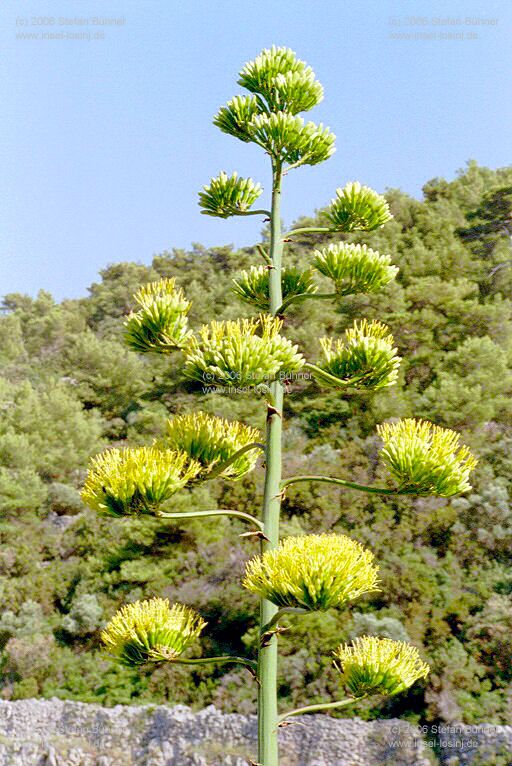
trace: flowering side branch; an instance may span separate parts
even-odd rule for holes
[[[219,516],[232,516],[248,522],[255,525],[260,531],[263,531],[263,523],[258,519],[250,514],[241,511],[218,509],[216,510],[212,510],[192,512],[168,513],[160,513],[159,517],[173,520],[199,518],[203,518]]]
[[[278,721],[281,726],[287,718],[298,715],[332,709],[335,709],[344,707],[354,703],[359,700],[367,696],[368,695],[361,695],[363,696],[349,698],[329,703],[322,703],[301,707],[287,712],[279,716]]]
[[[354,482],[332,477],[316,475],[301,475],[288,478],[281,482],[281,488],[282,490],[294,483],[311,481],[336,484],[348,488],[373,494],[394,495],[414,495],[423,494],[413,489],[392,489],[377,487],[371,487]]]

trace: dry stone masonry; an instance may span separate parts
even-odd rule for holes
[[[0,701],[0,766],[249,766],[256,751],[256,718],[233,714],[224,715],[211,706],[197,713],[184,706],[117,706],[113,708],[52,699],[44,700]],[[422,737],[421,733],[403,721],[396,720],[365,722],[355,719],[336,720],[324,715],[296,718],[296,724],[282,729],[280,735],[282,766],[432,766],[441,760],[443,766],[509,766],[512,762],[512,727],[455,727],[456,731]],[[435,758],[431,745],[434,739],[445,748]]]

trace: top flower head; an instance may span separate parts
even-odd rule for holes
[[[265,106],[272,111],[285,111],[293,115],[301,111],[309,110],[319,103],[323,98],[323,87],[316,79],[312,68],[296,57],[295,53],[290,48],[273,46],[269,49],[265,49],[253,60],[247,63],[240,72],[240,78],[238,84],[255,94],[266,102]]]
[[[331,156],[335,150],[335,136],[329,129],[311,122],[306,123],[297,113],[309,110],[323,99],[323,89],[311,68],[297,57],[289,48],[274,46],[264,50],[256,58],[245,65],[240,74],[239,84],[251,92],[250,96],[236,96],[220,109],[214,119],[214,124],[223,131],[245,142],[253,142],[265,149],[276,161],[294,166],[319,163]]]

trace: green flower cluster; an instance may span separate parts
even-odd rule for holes
[[[316,164],[329,158],[335,150],[335,136],[329,129],[311,122],[306,122],[296,114],[311,109],[323,99],[323,88],[316,79],[313,70],[297,57],[289,48],[274,46],[262,51],[260,55],[245,65],[240,74],[239,84],[251,92],[252,96],[236,96],[220,109],[214,119],[214,124],[223,131],[246,142],[253,142],[264,148],[275,161],[295,166],[306,164]]]
[[[235,215],[243,215],[249,212],[250,208],[263,192],[260,183],[254,183],[251,178],[240,178],[235,171],[230,178],[225,172],[221,172],[217,178],[212,178],[209,185],[203,187],[203,191],[199,193],[199,204],[202,208],[202,213],[207,215],[224,218]]]
[[[139,310],[130,314],[125,322],[125,341],[132,349],[141,353],[152,352],[165,353],[182,347],[189,335],[187,314],[191,304],[186,299],[181,288],[176,288],[174,277],[147,284],[138,291],[134,297],[139,306]]]
[[[251,125],[252,119],[260,113],[260,108],[256,96],[235,96],[229,101],[225,107],[222,107],[214,118],[213,122],[220,130],[237,138],[245,142],[251,142]]]
[[[363,186],[358,182],[349,182],[345,187],[336,189],[336,198],[332,200],[330,205],[324,213],[330,223],[332,229],[343,232],[350,232],[356,230],[370,231],[381,227],[393,218],[386,199],[367,186]]]
[[[313,266],[325,276],[333,281],[336,293],[340,295],[346,295],[360,293],[368,293],[377,291],[394,279],[398,271],[397,267],[391,265],[391,256],[381,254],[364,245],[343,243],[333,244],[314,252]]]
[[[251,139],[258,144],[281,162],[296,166],[304,164],[314,165],[326,160],[335,152],[335,143],[336,137],[328,128],[310,121],[306,123],[302,117],[296,116],[283,112],[268,114],[257,115],[252,121],[250,127]]]
[[[320,343],[326,360],[317,367],[312,366],[316,378],[322,383],[347,387],[362,387],[375,390],[395,384],[397,379],[401,359],[397,354],[393,338],[387,326],[377,321],[369,322],[364,319],[359,322],[355,321],[353,327],[346,331],[344,339],[321,338]]]
[[[253,266],[247,271],[243,271],[234,282],[233,292],[243,301],[263,311],[269,311],[270,302],[269,295],[269,269],[265,266]],[[293,268],[283,268],[281,282],[283,303],[295,296],[305,296],[313,294],[318,290],[312,279],[312,272],[308,270],[303,272]]]
[[[254,60],[247,63],[240,73],[238,84],[260,97],[259,103],[272,111],[284,111],[293,115],[299,112],[309,110],[319,103],[323,98],[323,87],[316,79],[313,69],[297,58],[294,52],[288,48],[272,46],[272,48],[263,50]],[[266,105],[262,104],[261,97],[266,101]]]
[[[363,594],[377,589],[378,573],[373,554],[356,541],[340,534],[321,534],[285,538],[276,549],[270,550],[248,562],[243,586],[280,607],[300,608],[324,611],[334,607],[340,607]]]
[[[135,666],[150,662],[172,661],[178,657],[200,634],[206,625],[202,618],[190,608],[180,604],[171,605],[167,599],[155,598],[145,601],[139,601],[125,606],[120,609],[101,633],[101,639],[106,649],[121,663],[128,666]]]
[[[279,334],[282,324],[281,320],[262,314],[258,319],[243,319],[219,322],[215,321],[203,326],[197,335],[190,339],[186,352],[185,376],[208,385],[223,385],[245,387],[257,386],[262,383],[267,383],[279,375],[298,371],[305,364],[301,354],[297,353],[297,347]]]

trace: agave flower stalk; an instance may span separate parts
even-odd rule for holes
[[[279,541],[279,523],[281,503],[280,486],[282,475],[282,434],[284,387],[282,381],[276,380],[271,385],[272,406],[268,407],[267,413],[266,444],[266,467],[262,516],[265,539],[261,544],[262,554],[277,548]],[[274,633],[259,649],[258,662],[258,761],[265,766],[277,766],[279,761],[278,740],[277,674],[278,664],[278,652],[277,637]],[[276,315],[282,303],[282,257],[283,247],[281,225],[281,207],[282,163],[280,159],[272,158],[272,195],[270,245],[270,257],[272,264],[269,282],[269,310],[272,315]],[[276,615],[279,607],[263,595],[260,599],[260,632],[265,633],[265,627]]]
[[[469,490],[469,475],[477,463],[455,433],[422,421],[406,420],[381,426],[378,432],[384,443],[380,456],[397,486],[367,486],[347,478],[313,475],[282,477],[283,404],[286,379],[304,368],[311,370],[318,385],[368,393],[396,384],[401,360],[389,329],[378,321],[357,320],[342,338],[321,338],[322,361],[310,362],[287,337],[281,315],[290,304],[316,298],[341,300],[343,295],[373,292],[386,286],[397,274],[391,258],[363,245],[341,242],[316,251],[307,270],[283,269],[283,244],[296,235],[377,230],[392,218],[386,198],[356,181],[339,188],[323,214],[326,226],[297,228],[284,235],[281,229],[281,199],[283,175],[293,168],[320,163],[333,155],[335,138],[331,130],[299,116],[323,100],[323,89],[311,69],[288,48],[271,47],[243,67],[238,83],[250,93],[233,97],[216,115],[213,123],[230,136],[261,147],[271,159],[271,210],[253,207],[264,191],[258,182],[222,172],[198,195],[202,213],[217,217],[266,214],[271,222],[269,247],[256,246],[266,265],[251,268],[235,280],[236,295],[262,313],[254,318],[212,322],[194,331],[187,327],[188,300],[172,280],[162,280],[140,290],[136,297],[139,308],[126,321],[126,340],[134,351],[168,354],[179,348],[184,354],[184,375],[207,386],[230,385],[266,393],[266,426],[264,444],[257,430],[200,412],[172,417],[166,435],[151,446],[110,450],[92,460],[82,497],[96,511],[120,517],[132,514],[154,514],[164,521],[227,516],[254,527],[241,536],[260,542],[260,554],[249,560],[243,585],[259,599],[259,639],[256,659],[227,656],[189,658],[182,655],[206,627],[201,617],[187,607],[156,599],[123,607],[103,632],[103,643],[116,659],[132,666],[148,662],[240,663],[256,675],[258,699],[258,766],[279,766],[278,726],[287,716],[340,708],[370,694],[399,694],[427,675],[429,669],[413,646],[376,637],[360,637],[349,646],[340,645],[333,655],[347,698],[298,708],[278,716],[278,634],[282,618],[347,606],[347,602],[378,589],[378,570],[371,551],[342,534],[316,534],[280,540],[280,507],[285,491],[297,482],[329,482],[346,489],[384,495],[450,495]],[[261,449],[265,452],[263,505],[260,517],[233,508],[169,513],[168,499],[194,482],[219,478],[236,481],[254,469]],[[313,279],[314,268],[333,283],[333,293],[320,293]]]

